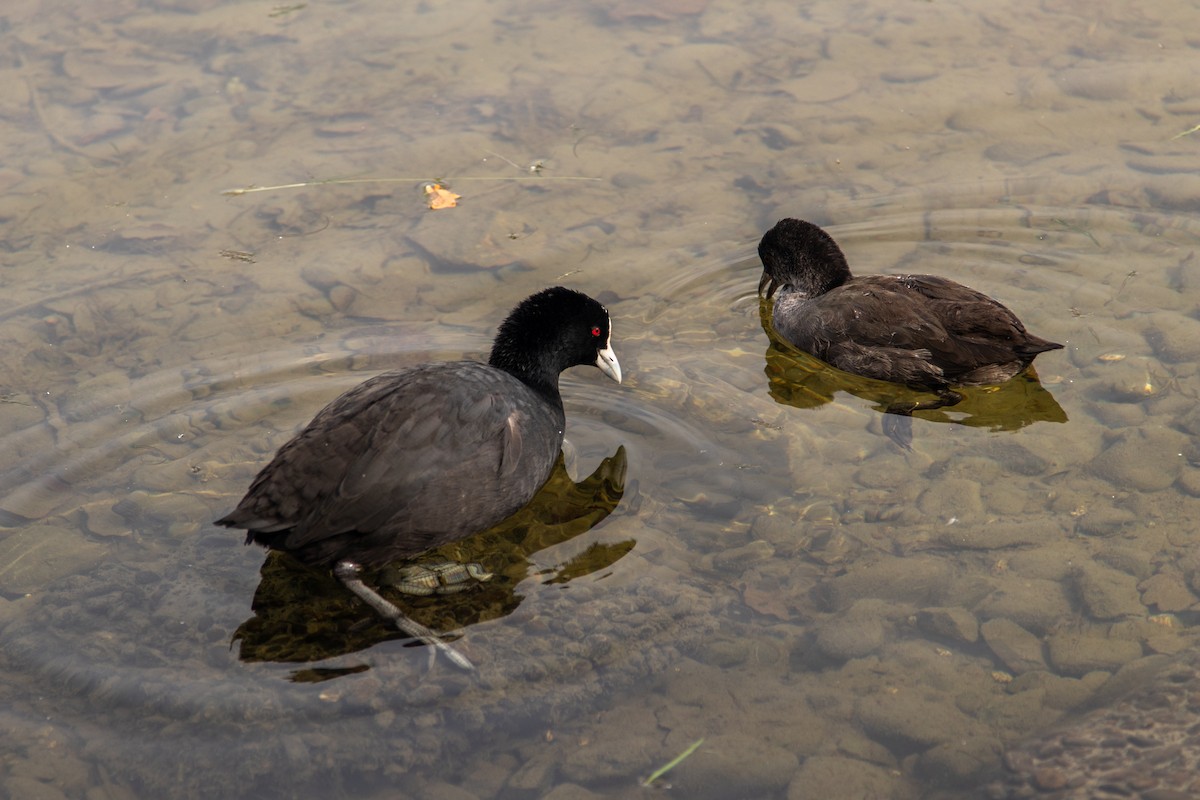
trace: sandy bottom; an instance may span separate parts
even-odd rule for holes
[[[1194,792],[1200,566],[1197,369],[1200,358],[1200,174],[1194,158],[1200,110],[1191,19],[1123,4],[753,4],[679,0],[593,5],[485,0],[398,7],[374,0],[327,5],[111,0],[81,8],[49,1],[8,3],[0,115],[7,124],[0,170],[0,430],[7,458],[0,482],[0,797],[224,797],[621,798],[661,794],[639,783],[702,739],[682,762],[654,782],[690,798],[876,798],[1183,796]],[[564,377],[569,463],[527,515],[464,543],[460,553],[498,573],[497,582],[451,597],[409,601],[413,615],[448,631],[481,667],[474,679],[427,660],[322,576],[289,570],[214,527],[269,455],[330,398],[385,367],[485,354],[496,322],[524,295],[558,282],[592,293],[610,308],[625,384],[579,369]],[[757,297],[756,239],[781,216],[804,216],[829,228],[857,271],[940,273],[994,295],[1064,350],[1039,357],[1035,374],[915,420],[913,452],[899,451],[881,432],[879,411],[898,390],[844,376],[771,341]],[[428,209],[430,182],[461,195],[455,208]]]

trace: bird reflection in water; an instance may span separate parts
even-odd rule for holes
[[[511,614],[525,598],[515,588],[531,574],[531,554],[569,541],[594,528],[615,511],[624,496],[627,460],[623,445],[578,484],[569,477],[561,454],[548,481],[526,507],[497,525],[481,533],[426,553],[417,563],[444,561],[479,563],[492,577],[457,593],[413,596],[386,587],[390,566],[379,571],[384,594],[414,620],[437,631],[454,630]],[[240,644],[239,658],[248,662],[317,662],[364,650],[385,641],[408,638],[343,588],[327,570],[309,569],[284,552],[269,552],[261,570],[261,579],[251,605],[254,615],[239,626],[232,639]],[[635,547],[635,539],[593,544],[563,563],[538,573],[543,583],[560,583],[605,570]],[[292,680],[313,682],[365,670],[365,665],[309,668],[292,673]]]

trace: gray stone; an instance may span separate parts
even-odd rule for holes
[[[1183,557],[1179,563],[1179,567],[1183,573],[1187,584],[1193,592],[1200,594],[1200,547]]]
[[[1032,476],[1043,474],[1053,466],[1048,460],[1036,454],[1020,443],[1006,438],[987,439],[987,445],[983,450],[984,454],[998,463],[1008,472],[1014,472],[1021,475]]]
[[[769,559],[774,555],[776,549],[768,542],[760,539],[739,547],[732,548],[716,553],[713,558],[713,566],[723,572],[727,572],[739,575],[746,569],[753,565]]]
[[[546,795],[542,796],[541,800],[601,800],[602,796],[592,792],[578,785],[569,783],[558,785]]]
[[[940,744],[921,754],[917,762],[919,772],[940,785],[971,785],[979,775],[989,773],[999,765],[1003,746],[998,739],[988,736],[977,736]]]
[[[681,796],[701,800],[754,800],[775,795],[788,785],[798,768],[798,759],[794,754],[760,738],[738,733],[731,733],[708,737],[701,746],[671,772],[673,785]]]
[[[557,769],[557,765],[564,755],[558,747],[551,746],[538,750],[534,755],[519,766],[509,779],[508,788],[523,791],[544,792],[551,784]]]
[[[622,735],[605,737],[586,746],[569,750],[560,767],[561,774],[568,780],[582,784],[618,779],[631,780],[653,768],[649,762],[662,754],[661,735],[655,736],[655,729],[629,725],[622,728]]]
[[[3,796],[10,798],[20,798],[20,800],[66,800],[67,796],[60,790],[51,784],[25,777],[15,776],[6,779],[3,783]]]
[[[1060,583],[1067,579],[1073,570],[1075,565],[1091,558],[1093,553],[1076,536],[1070,538],[1051,542],[1043,546],[1016,551],[1007,557],[1008,572],[1027,579],[1034,579]]]
[[[1188,588],[1183,576],[1177,574],[1159,573],[1140,583],[1137,588],[1141,593],[1141,600],[1144,605],[1151,607],[1160,612],[1182,611],[1190,608],[1200,601]]]
[[[862,598],[874,598],[922,606],[940,605],[954,572],[945,559],[920,556],[897,557],[881,556],[877,562],[862,564],[857,562],[844,574],[822,584],[818,590],[830,608],[836,611],[845,608]]]
[[[1090,389],[1089,394],[1098,400],[1116,403],[1132,403],[1137,404],[1146,401],[1149,395],[1146,389],[1148,378],[1144,362],[1140,359],[1136,361],[1125,360],[1101,364],[1101,369],[1093,370],[1099,379]]]
[[[999,517],[1015,517],[1025,512],[1027,505],[1031,499],[1025,487],[1012,485],[1006,482],[1001,481],[983,486],[985,506],[990,514]]]
[[[1044,670],[1046,666],[1042,652],[1042,643],[1036,636],[1010,620],[999,618],[986,621],[980,627],[980,631],[986,643],[1005,668],[1016,674],[1037,670]]]
[[[934,607],[923,609],[918,613],[916,621],[918,627],[925,633],[955,642],[972,643],[979,639],[979,624],[975,616],[965,609],[952,607]]]
[[[1062,153],[1064,149],[1060,141],[1047,139],[1040,141],[1002,141],[987,147],[984,151],[985,157],[993,161],[1015,164],[1024,167],[1036,161]]]
[[[1175,420],[1177,426],[1185,432],[1195,436],[1200,436],[1200,405],[1193,404],[1191,409]]]
[[[478,800],[478,795],[460,787],[441,781],[428,782],[421,787],[420,796],[426,800]]]
[[[877,650],[883,643],[885,636],[885,626],[879,618],[860,613],[849,613],[826,621],[818,627],[814,644],[818,651],[827,658],[840,662],[865,656]]]
[[[1095,686],[1081,679],[1059,676],[1047,671],[1030,671],[1016,677],[1007,688],[1014,693],[1024,692],[1040,689],[1043,693],[1044,705],[1061,710],[1070,710],[1085,704],[1095,694]]]
[[[743,640],[723,638],[719,638],[707,642],[703,645],[697,658],[703,663],[722,668],[728,668],[743,664],[753,648],[753,643]]]
[[[25,430],[41,423],[45,418],[45,413],[33,401],[29,395],[12,395],[0,402],[0,436],[6,436],[17,431]]]
[[[1113,536],[1121,533],[1130,526],[1138,522],[1137,516],[1132,512],[1125,509],[1109,506],[1088,507],[1090,508],[1076,520],[1075,526],[1076,532],[1082,535],[1101,537]]]
[[[1054,635],[1049,639],[1048,648],[1050,663],[1059,674],[1078,677],[1097,670],[1112,672],[1129,662],[1141,658],[1143,654],[1142,646],[1134,641],[1107,638],[1079,633],[1068,632]]]
[[[1138,579],[1145,579],[1155,573],[1155,560],[1154,553],[1143,548],[1132,547],[1117,543],[1107,542],[1093,548],[1095,561],[1131,575]],[[1074,563],[1084,563],[1081,558]]]
[[[1169,487],[1180,474],[1184,459],[1180,454],[1185,443],[1184,436],[1174,431],[1162,428],[1138,428],[1126,432],[1114,443],[1094,457],[1090,464],[1091,471],[1120,490],[1149,491],[1158,491]]]
[[[129,376],[123,372],[113,371],[85,380],[69,391],[59,402],[59,407],[64,418],[72,422],[80,422],[118,412],[130,404],[131,397]]]
[[[1097,707],[1115,704],[1117,700],[1131,694],[1137,694],[1148,685],[1156,682],[1176,667],[1182,667],[1185,672],[1191,670],[1186,665],[1195,659],[1179,659],[1161,655],[1153,655],[1130,661],[1122,666],[1113,674],[1107,674],[1106,681],[1097,681],[1094,673],[1084,678],[1085,682],[1091,679],[1096,682],[1095,703]],[[1188,681],[1179,685],[1186,686],[1192,682]]]
[[[76,505],[79,501],[79,496],[59,475],[49,472],[31,477],[24,467],[19,467],[5,476],[15,483],[18,479],[31,478],[8,490],[0,499],[0,526],[15,527],[27,521],[41,519],[60,509]],[[49,451],[53,451],[54,445],[52,439],[47,445]]]
[[[1184,469],[1177,483],[1180,489],[1192,497],[1200,497],[1200,470],[1190,467]],[[1194,462],[1194,456],[1191,460]]]
[[[14,532],[0,540],[0,583],[7,592],[18,594],[34,591],[63,576],[78,573],[103,558],[109,552],[107,547],[93,542],[76,530],[52,524],[37,524]]]
[[[788,786],[787,800],[858,800],[862,798],[890,798],[897,795],[897,780],[887,769],[865,761],[837,756],[823,755],[807,758]]]
[[[934,483],[918,498],[918,508],[927,515],[943,522],[956,517],[960,524],[968,524],[983,519],[983,511],[980,484],[976,481],[963,478],[945,478]]]
[[[1045,702],[1045,691],[1039,688],[1030,690],[999,694],[994,696],[979,713],[978,718],[987,725],[989,730],[1002,736],[1006,731],[1010,735],[1044,728],[1060,717],[1062,712],[1048,707]]]
[[[1154,325],[1145,331],[1145,337],[1157,356],[1168,363],[1193,363],[1200,358],[1200,322],[1186,315],[1180,314],[1163,313],[1154,315]],[[1194,203],[1195,195],[1190,195],[1189,202]],[[1200,187],[1200,181],[1189,181]]]
[[[1075,587],[1087,612],[1096,620],[1111,620],[1133,615],[1143,615],[1147,609],[1141,603],[1137,587],[1137,579],[1132,575],[1090,562],[1080,567],[1073,575]]]
[[[856,705],[856,715],[864,731],[875,740],[893,747],[898,746],[904,749],[924,750],[939,744],[950,742],[974,734],[979,726],[955,707],[952,700],[906,689],[894,694],[880,693],[861,698]]]
[[[1063,620],[1068,618],[1075,612],[1061,582],[1039,579],[1028,579],[1012,575],[1008,575],[996,580],[996,588],[973,609],[979,617],[988,619],[1001,618],[1010,620],[1034,634],[1043,635],[1057,628]]]
[[[954,525],[944,526],[932,537],[935,542],[947,547],[984,550],[999,549],[1039,544],[1045,541],[1048,535],[1062,530],[1060,525],[1046,521],[1030,522],[999,522],[988,524],[973,524],[960,521]]]

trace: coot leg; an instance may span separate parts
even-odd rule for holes
[[[908,451],[912,450],[911,442],[913,437],[912,426],[911,410],[908,406],[888,407],[881,420],[881,426],[884,434],[902,449]]]
[[[918,402],[912,406],[911,411],[924,410],[931,410],[946,407],[950,407],[956,405],[964,399],[960,393],[949,389],[944,389],[937,392],[937,397],[933,400]]]
[[[401,631],[442,653],[448,659],[457,666],[468,671],[475,670],[472,662],[452,647],[439,639],[433,631],[407,617],[394,605],[364,583],[360,578],[361,566],[353,561],[339,561],[334,568],[334,574],[349,590],[374,609],[379,614],[390,621]]]
[[[895,404],[887,408],[881,423],[884,433],[904,450],[910,450],[913,436],[911,415],[914,411],[929,410],[953,406],[964,400],[962,395],[950,389],[944,389],[937,392],[937,397],[932,400],[909,403]]]

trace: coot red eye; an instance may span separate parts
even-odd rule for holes
[[[601,333],[601,328],[598,326],[594,326],[591,330],[591,335],[594,337],[598,337]]]

